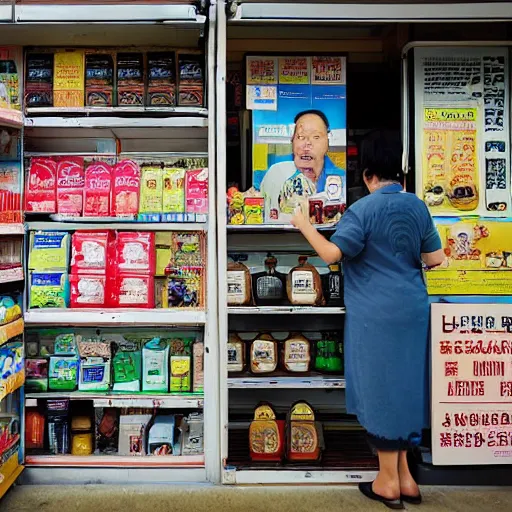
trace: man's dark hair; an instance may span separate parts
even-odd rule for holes
[[[361,146],[361,169],[368,180],[375,176],[381,181],[402,181],[403,177],[402,168],[402,148],[401,139],[399,131],[391,130],[376,130],[369,133],[363,140]]]
[[[329,126],[329,122],[327,117],[322,111],[314,109],[309,109],[311,110],[306,110],[298,113],[294,118],[294,122],[296,125],[300,118],[307,115],[315,115],[319,117],[323,122],[325,126],[328,133],[330,128]]]

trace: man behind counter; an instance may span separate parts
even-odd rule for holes
[[[345,171],[335,166],[327,154],[329,147],[329,122],[324,113],[318,110],[308,110],[298,113],[294,119],[295,127],[292,142],[292,154],[289,160],[273,164],[263,178],[260,189],[266,199],[271,218],[278,219],[280,213],[293,214],[295,206],[293,200],[289,201],[294,195],[301,196],[308,196],[323,192],[331,192],[333,196],[339,195],[339,201],[343,199]],[[301,175],[307,178],[307,182],[295,179]],[[332,180],[327,180],[331,176],[339,178]]]

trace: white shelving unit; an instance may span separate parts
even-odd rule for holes
[[[345,388],[345,379],[340,377],[333,377],[322,375],[320,376],[296,377],[292,376],[278,377],[229,377],[227,383],[228,389],[261,389],[265,388],[272,389],[329,389],[334,388],[341,389]]]

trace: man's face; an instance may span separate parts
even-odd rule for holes
[[[322,119],[318,116],[314,114],[308,114],[299,118],[296,125],[292,145],[295,167],[309,179],[316,181],[322,172],[324,163],[324,158],[328,150],[328,134],[327,129]]]

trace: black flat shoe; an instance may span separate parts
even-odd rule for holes
[[[405,508],[401,499],[391,500],[379,495],[374,492],[372,488],[373,482],[367,482],[359,484],[359,489],[363,495],[372,500],[377,501],[383,503],[387,507],[394,510],[401,510]]]
[[[404,502],[414,505],[420,505],[422,502],[422,496],[423,495],[419,494],[416,496],[410,496],[402,494],[401,495],[400,499]]]

